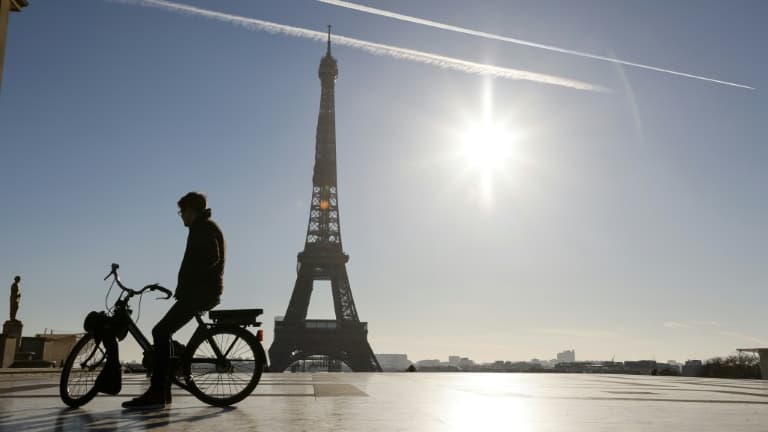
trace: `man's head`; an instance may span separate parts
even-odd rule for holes
[[[178,201],[179,214],[182,218],[184,225],[188,227],[206,213],[207,205],[207,200],[204,194],[197,192],[189,192]]]
[[[14,279],[14,281],[18,283],[18,282],[22,281],[21,280],[20,276],[15,276]]]

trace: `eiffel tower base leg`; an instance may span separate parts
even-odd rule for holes
[[[289,368],[291,364],[312,356],[323,355],[343,362],[351,369],[356,372],[380,372],[381,368],[373,353],[366,339],[366,332],[365,323],[350,323],[349,328],[302,328],[301,324],[295,327],[289,326],[279,320],[275,322],[275,340],[269,349],[270,363],[270,372],[281,372]],[[312,325],[313,321],[309,320],[304,323]]]

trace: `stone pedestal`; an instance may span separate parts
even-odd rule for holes
[[[2,334],[9,337],[15,338],[16,342],[16,349],[20,348],[22,333],[23,325],[21,321],[17,320],[7,320],[3,325],[3,329]]]
[[[11,366],[15,359],[16,349],[17,342],[15,338],[0,334],[0,368],[7,368]]]

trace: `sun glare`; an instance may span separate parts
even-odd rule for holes
[[[459,168],[459,178],[470,181],[470,195],[478,200],[491,208],[497,200],[517,188],[529,159],[525,146],[529,133],[528,128],[519,127],[517,111],[514,101],[506,100],[502,111],[496,111],[494,102],[493,81],[489,79],[485,81],[480,95],[482,99],[479,109],[464,112],[462,118],[447,130],[455,144],[450,152]]]
[[[484,122],[478,125],[471,126],[466,132],[463,138],[463,145],[462,152],[463,156],[470,168],[475,169],[483,173],[491,174],[496,171],[503,169],[512,154],[513,144],[514,138],[511,132],[499,125],[489,122]]]
[[[491,116],[485,116],[483,121],[470,125],[463,133],[461,139],[460,156],[464,160],[469,175],[477,176],[480,196],[487,205],[491,205],[494,200],[494,183],[509,178],[513,169],[511,162],[517,158],[516,149],[518,131],[501,123],[494,122]]]

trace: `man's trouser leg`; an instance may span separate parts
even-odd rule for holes
[[[157,324],[152,331],[154,346],[154,366],[151,380],[152,386],[158,389],[164,389],[168,379],[169,373],[169,366],[171,351],[171,336],[189,322],[200,309],[190,302],[177,301]]]

